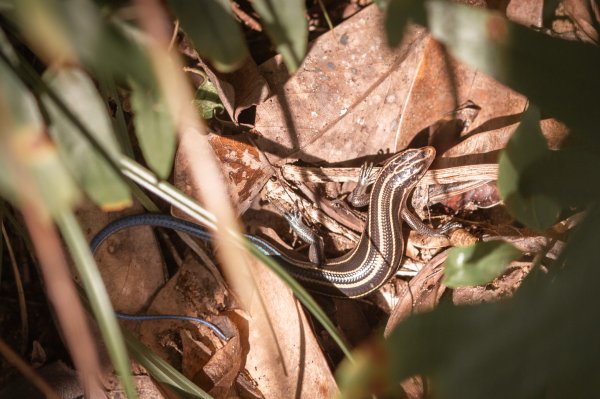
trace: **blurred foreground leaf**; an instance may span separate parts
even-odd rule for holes
[[[347,362],[340,367],[338,374],[343,398],[364,398],[374,394],[380,397],[397,397],[400,382],[412,375],[424,375],[431,380],[430,390],[439,398],[499,398],[526,399],[540,397],[595,397],[600,388],[600,365],[597,360],[600,355],[600,346],[596,345],[600,330],[600,321],[592,316],[600,305],[600,296],[595,288],[600,275],[595,254],[599,239],[600,211],[596,204],[588,213],[586,219],[576,228],[562,254],[552,267],[553,274],[536,273],[535,279],[529,278],[513,297],[502,302],[459,307],[443,304],[431,312],[410,317],[396,328],[387,341],[377,341],[366,346],[357,353],[357,366],[353,367]]]
[[[51,134],[61,153],[72,173],[90,197],[103,209],[109,211],[119,210],[131,205],[131,199],[128,186],[121,177],[93,147],[82,135],[78,128],[58,107],[48,96],[44,95],[42,99],[50,114],[52,122],[50,129]],[[116,160],[119,155],[120,151],[112,130],[112,125],[107,114],[107,110],[91,80],[82,71],[75,69],[62,69],[45,75],[44,77],[48,84],[107,152],[113,154]]]
[[[19,68],[18,61],[13,56],[12,49],[0,30],[0,43],[2,54],[0,62],[0,132],[0,194],[18,206],[21,200],[20,196],[27,195],[30,202],[45,207],[50,214],[55,216],[63,210],[72,208],[79,198],[79,192],[52,144],[45,135],[43,122],[34,96],[15,74],[13,68]],[[27,181],[22,176],[32,176],[36,181]]]
[[[290,73],[295,72],[299,67],[306,53],[308,36],[308,23],[306,17],[305,4],[303,0],[254,0],[252,3],[253,7],[261,18],[261,22],[271,40],[275,45],[277,52],[282,55],[284,61]]]
[[[167,178],[171,172],[176,143],[176,132],[166,103],[164,99],[161,95],[156,93],[157,90],[144,89],[134,82],[132,83],[131,105],[135,113],[134,118],[136,130],[136,136],[145,159],[155,172],[162,178]]]
[[[387,9],[385,20],[385,27],[389,45],[393,47],[397,46],[401,42],[407,23],[411,20],[418,23],[422,23],[425,18],[424,2],[421,0],[391,0],[379,6]]]
[[[499,159],[499,168],[498,187],[508,210],[518,221],[534,229],[544,230],[556,222],[561,210],[560,204],[553,198],[542,193],[525,192],[521,183],[521,178],[530,166],[536,161],[546,159],[550,152],[547,148],[546,141],[542,134],[539,124],[539,111],[531,106],[523,115],[522,122],[511,137]]]
[[[110,7],[105,7],[101,10],[96,2],[89,0],[63,1],[57,0],[6,0],[12,3],[18,17],[13,19],[23,31],[32,50],[48,65],[69,63],[74,65],[83,64],[89,70],[104,76],[110,76],[123,83],[132,78],[141,85],[149,87],[153,84],[153,68],[143,47],[143,35],[132,24],[122,21],[118,15],[109,15]],[[13,14],[7,14],[8,19]]]
[[[458,247],[450,249],[448,256],[444,264],[444,276],[443,284],[452,288],[481,285],[486,284],[500,275],[512,261],[519,257],[520,251],[511,245],[507,243],[499,241],[492,241],[479,243],[465,247]]]
[[[226,0],[207,0],[198,2],[183,0],[167,0],[168,4],[181,24],[182,28],[190,38],[199,54],[210,60],[217,70],[224,72],[231,72],[241,65],[248,53],[242,32],[238,23],[234,20],[230,2]]]
[[[569,211],[583,209],[590,204],[600,199],[600,176],[600,148],[589,146],[570,145],[557,151],[549,151],[546,157],[533,160],[520,178],[520,191],[526,196],[537,196],[550,198],[559,203],[562,210]]]
[[[555,38],[509,21],[499,13],[455,3],[435,0],[427,2],[426,7],[429,27],[434,37],[445,45],[451,54],[526,96],[544,111],[574,127],[580,128],[579,133],[593,137],[596,143],[600,143],[600,138],[595,133],[600,123],[600,95],[600,81],[597,77],[600,66],[600,49],[592,45]]]

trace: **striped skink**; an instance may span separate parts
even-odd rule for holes
[[[380,287],[394,275],[398,268],[403,255],[404,246],[402,234],[402,225],[403,221],[416,231],[429,235],[443,235],[456,226],[453,222],[435,230],[427,226],[406,208],[407,197],[434,160],[435,154],[433,147],[426,147],[418,149],[408,149],[392,156],[380,170],[374,182],[370,195],[368,215],[364,230],[356,247],[348,253],[338,258],[327,260],[319,267],[292,251],[283,249],[267,240],[251,235],[245,236],[250,240],[265,254],[276,258],[287,271],[310,290],[324,295],[348,298],[357,298],[367,295]],[[146,214],[126,217],[109,224],[95,237],[90,246],[95,250],[103,240],[115,232],[128,227],[147,225],[168,228],[184,232],[203,239],[210,239],[210,234],[201,226],[166,215]]]

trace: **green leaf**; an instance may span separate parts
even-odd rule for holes
[[[600,307],[600,297],[596,289],[600,271],[594,254],[598,246],[599,206],[591,206],[584,219],[572,233],[570,239],[558,259],[549,267],[550,273],[537,273],[535,282],[524,284],[512,297],[496,303],[461,306],[443,303],[433,311],[412,316],[400,324],[385,341],[379,340],[359,350],[356,357],[362,360],[354,366],[346,362],[339,367],[341,398],[399,397],[400,382],[412,376],[422,375],[426,378],[428,391],[435,392],[435,397],[468,399],[485,398],[513,398],[518,399],[556,397],[588,398],[596,396],[600,385],[598,380],[600,347],[595,344],[600,333],[600,320],[589,315]],[[370,365],[380,371],[357,387],[353,382],[363,377],[358,366]]]
[[[509,21],[500,13],[449,2],[435,0],[426,3],[429,29],[434,37],[445,45],[451,54],[485,73],[511,88],[525,95],[545,112],[563,121],[572,127],[581,127],[580,133],[591,137],[598,143],[600,139],[595,133],[600,123],[600,95],[600,79],[596,79],[600,66],[600,51],[597,47],[574,41],[568,41],[550,36]]]
[[[252,3],[253,7],[260,17],[262,24],[274,45],[275,44],[277,52],[281,54],[286,65],[291,74],[295,72],[299,67],[306,53],[308,36],[308,24],[306,17],[305,5],[303,0],[254,0]]]
[[[30,200],[40,197],[41,203],[51,215],[56,215],[66,209],[70,209],[80,199],[80,194],[73,180],[53,147],[45,135],[42,119],[34,96],[15,74],[13,68],[19,69],[18,61],[13,57],[14,51],[0,30],[0,44],[2,52],[6,57],[0,60],[0,136],[0,194],[17,206],[24,197]],[[28,177],[34,181],[23,180]]]
[[[548,156],[534,160],[520,177],[520,188],[524,196],[545,196],[558,202],[563,210],[574,209],[583,209],[600,198],[600,185],[591,183],[600,181],[600,156],[593,147],[577,146],[567,146],[561,150],[548,152]]]
[[[549,156],[549,151],[539,125],[539,112],[535,107],[532,106],[525,112],[521,123],[507,144],[499,159],[499,168],[498,187],[501,195],[510,214],[522,223],[536,230],[543,230],[555,223],[559,216],[561,207],[557,200],[542,192],[534,192],[524,191],[521,182],[522,177],[533,163]]]
[[[81,62],[91,71],[98,71],[117,78],[124,83],[129,76],[142,84],[150,84],[153,75],[152,66],[146,53],[140,43],[142,34],[135,28],[114,16],[109,21],[106,17],[111,15],[103,11],[91,0],[64,1],[56,0],[21,0],[14,2],[18,17],[17,21],[23,31],[27,33],[33,49],[44,58],[57,59],[59,63],[64,63],[64,59],[76,58],[75,62]]]
[[[218,113],[223,112],[224,108],[215,86],[206,76],[203,83],[197,90],[194,103],[201,114],[203,119],[208,120],[213,118]]]
[[[145,159],[151,168],[162,178],[168,177],[171,171],[176,147],[176,132],[167,105],[163,96],[157,93],[157,90],[145,90],[134,82],[132,83],[131,105],[135,113],[134,118],[134,122],[136,127],[135,132]]]
[[[491,241],[476,244],[464,247],[456,247],[451,249],[445,262],[444,275],[443,283],[452,288],[481,285],[488,283],[503,273],[509,264],[520,256],[520,251],[511,245],[507,243],[499,241]]]
[[[220,72],[231,72],[239,67],[248,54],[240,26],[233,18],[230,2],[226,0],[206,0],[202,1],[176,0],[166,0],[169,6],[179,20],[183,29],[190,38],[199,54],[209,59]]]
[[[47,95],[43,95],[42,99],[49,112],[52,122],[50,132],[70,170],[90,198],[105,210],[116,210],[124,208],[131,204],[129,189],[118,173],[97,153],[89,142],[84,138],[79,130],[62,112],[58,107]],[[112,125],[107,114],[107,110],[98,94],[92,81],[81,71],[74,69],[63,69],[53,73],[48,73],[44,77],[51,87],[79,120],[98,141],[106,151],[114,155],[115,160],[119,155],[119,148],[112,130]]]
[[[388,44],[392,47],[396,47],[401,41],[404,34],[405,28],[410,19],[420,23],[425,20],[425,15],[424,2],[421,0],[392,0],[383,6],[388,10],[385,17],[385,27],[388,40]]]

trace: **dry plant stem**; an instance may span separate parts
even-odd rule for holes
[[[179,30],[179,26],[180,26],[179,20],[176,20],[174,25],[170,41],[169,42],[168,49],[169,53],[173,48],[175,44],[177,38],[177,34]]]
[[[237,17],[247,26],[251,29],[257,32],[262,32],[262,26],[252,17],[239,7],[236,1],[232,0],[230,2],[232,10]]]
[[[2,225],[2,233],[7,249],[9,256],[17,290],[17,291],[21,322],[21,342],[20,353],[24,355],[29,334],[28,321],[28,314],[22,280],[11,242],[6,231],[4,223]]]
[[[335,34],[333,25],[325,6],[322,0],[318,0],[318,3],[321,10],[325,19],[329,29],[335,37]]]
[[[189,160],[200,159],[202,168],[190,168],[190,176],[194,186],[199,187],[204,204],[209,212],[213,214],[218,222],[216,226],[215,239],[223,250],[218,253],[226,269],[233,270],[238,270],[245,264],[242,250],[230,240],[228,231],[239,231],[234,213],[229,204],[229,197],[221,178],[221,173],[214,155],[206,137],[206,130],[193,105],[193,94],[182,72],[182,66],[178,64],[178,60],[171,56],[166,50],[170,39],[166,16],[163,11],[159,2],[155,0],[138,0],[136,3],[141,26],[148,34],[151,39],[149,43],[149,49],[154,69],[169,107],[170,113],[174,121],[180,136],[180,150],[185,158]]]
[[[419,183],[419,185],[447,184],[459,182],[478,180],[497,180],[498,170],[497,164],[481,164],[475,165],[452,167],[442,169],[428,170]],[[315,183],[357,181],[360,172],[359,168],[328,168],[302,167],[291,165],[284,165],[282,168],[282,174],[285,179],[294,183],[310,182]],[[381,168],[375,166],[372,173],[377,174]]]
[[[5,341],[0,338],[0,354],[24,376],[48,399],[62,399],[44,379],[38,375],[38,373],[7,345]]]
[[[199,188],[202,201],[209,212],[215,216],[216,221],[215,242],[219,249],[218,256],[228,280],[242,305],[251,304],[256,294],[260,295],[253,281],[251,269],[248,265],[244,253],[237,240],[232,240],[231,237],[240,237],[239,229],[217,162],[207,139],[205,126],[193,106],[193,94],[186,80],[178,60],[166,51],[169,40],[166,16],[157,0],[136,0],[136,5],[141,27],[149,35],[148,47],[155,72],[169,107],[170,112],[180,137],[180,155],[194,165],[190,169],[190,178],[192,186]],[[263,345],[273,353],[277,353],[277,337],[272,334],[267,311],[262,305],[253,309],[247,309],[259,329]],[[283,363],[275,359],[272,364],[266,364],[264,372],[269,373],[273,372]]]
[[[87,397],[91,398],[100,397],[103,393],[100,382],[101,370],[96,347],[86,317],[85,313],[70,273],[58,234],[55,228],[50,222],[49,216],[40,214],[37,207],[25,202],[22,207],[24,219],[32,240],[46,287],[47,295],[55,310],[70,353],[80,376]]]
[[[318,197],[318,195],[305,184],[299,184],[298,188],[307,198],[309,200],[316,204],[323,213],[343,225],[355,231],[360,232],[363,230],[364,224],[364,219],[361,219],[356,213],[351,212],[348,204],[341,201],[337,204],[334,203],[338,200],[330,200],[326,198]]]
[[[154,70],[166,100],[180,139],[179,155],[189,163],[189,176],[192,186],[198,187],[203,204],[215,217],[215,244],[219,249],[217,254],[228,282],[240,303],[251,316],[252,329],[251,333],[258,337],[258,345],[274,355],[279,351],[279,338],[273,334],[271,318],[263,303],[262,294],[258,290],[244,250],[239,244],[243,242],[220,169],[208,141],[205,127],[193,105],[193,93],[186,79],[178,59],[166,52],[169,40],[169,30],[166,26],[167,19],[158,0],[135,0],[135,4],[138,12],[140,26],[149,35],[148,47]],[[261,372],[269,381],[276,381],[277,370],[285,367],[285,359],[276,356],[263,365]]]

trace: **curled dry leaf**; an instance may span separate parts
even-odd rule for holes
[[[268,85],[263,77],[259,74],[257,66],[251,58],[247,57],[238,69],[230,73],[224,73],[216,71],[203,61],[191,44],[185,39],[180,42],[180,50],[187,56],[193,59],[197,65],[205,71],[211,81],[216,87],[219,97],[231,119],[236,122],[241,112],[250,107],[258,104],[265,100],[270,94]]]

